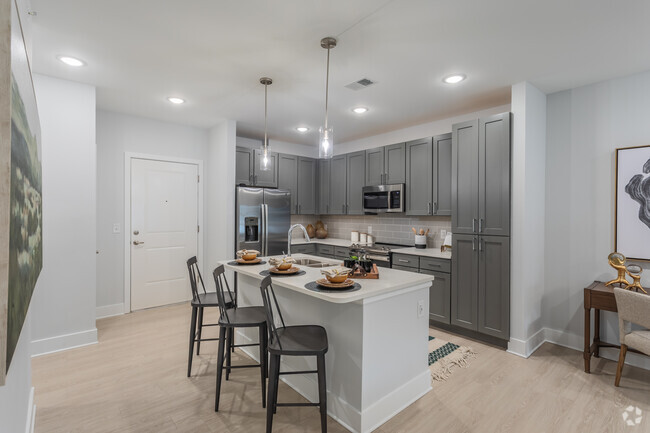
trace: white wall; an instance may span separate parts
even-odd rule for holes
[[[283,153],[307,157],[318,158],[318,148],[316,144],[312,146],[290,143],[269,139],[269,147],[273,153],[274,152]],[[236,146],[256,149],[262,147],[263,140],[252,139],[243,137],[236,136]]]
[[[208,134],[207,130],[106,111],[97,110],[97,251],[97,312],[98,317],[122,313],[124,309],[124,230],[130,229],[124,215],[124,159],[127,152],[205,161],[207,157]],[[120,234],[113,233],[114,223],[120,224]],[[204,175],[210,170],[204,164]],[[209,203],[207,195],[205,195],[205,204]],[[204,222],[208,222],[204,211]]]
[[[615,275],[607,260],[608,254],[614,250],[614,218],[615,148],[650,144],[650,72],[640,74],[611,80],[549,95],[547,109],[546,202],[546,227],[545,288],[542,310],[549,340],[582,350],[583,322],[583,289],[594,280],[608,281]],[[618,325],[615,314],[605,313],[603,341],[618,342]],[[645,358],[627,354],[630,362],[650,368],[650,362]],[[646,287],[650,286],[650,266],[644,262],[645,273],[641,283]],[[615,360],[618,355],[618,351],[602,350],[605,356]]]
[[[419,139],[425,137],[448,133],[452,132],[452,125],[461,122],[491,115],[510,111],[510,105],[504,105],[462,115],[426,123],[373,136],[334,145],[334,155],[358,151],[396,143]],[[316,158],[318,149],[316,147]]]
[[[32,354],[38,354],[97,342],[94,310],[96,293],[95,275],[96,223],[96,202],[95,87],[40,75],[34,75],[35,88],[42,133],[43,223],[44,265],[35,289],[31,308],[32,320]]]
[[[523,82],[512,86],[512,145],[511,164],[512,168],[511,217],[511,310],[509,351],[518,355],[527,357],[544,341],[541,305],[542,296],[544,291],[544,264],[545,242],[544,234],[545,184],[546,128],[546,95],[529,83]]]

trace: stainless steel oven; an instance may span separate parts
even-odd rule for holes
[[[362,188],[363,194],[363,205],[365,214],[392,213],[404,212],[404,194],[405,184],[393,184],[391,185],[367,186]]]

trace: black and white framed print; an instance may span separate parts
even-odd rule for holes
[[[650,261],[650,145],[626,148],[620,148],[616,150],[616,197],[615,250],[630,259]]]

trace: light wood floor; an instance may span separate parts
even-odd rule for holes
[[[35,358],[33,362],[33,379],[37,409],[36,432],[156,432],[264,432],[265,411],[261,406],[259,369],[236,370],[223,386],[220,413],[213,412],[216,342],[205,343],[201,356],[195,358],[192,378],[186,378],[186,357],[190,308],[186,304],[154,309],[98,321],[99,344]],[[473,347],[479,354],[468,369],[457,369],[447,382],[436,382],[433,390],[379,428],[376,432],[650,432],[650,372],[626,366],[620,388],[614,388],[615,363],[601,359],[592,361],[592,375],[583,373],[582,353],[546,343],[530,358],[526,360],[497,349],[440,331],[435,331],[442,339]],[[279,408],[274,420],[274,433],[320,432],[317,408]],[[643,410],[641,425],[627,428],[621,414],[630,405]],[[279,401],[303,401],[301,397],[281,381]],[[327,429],[332,433],[348,431],[330,418]],[[238,353],[232,363],[251,362],[245,355]]]

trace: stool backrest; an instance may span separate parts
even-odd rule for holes
[[[616,298],[617,308],[620,320],[637,324],[645,328],[650,329],[650,295],[635,292],[628,290],[618,288],[614,288],[615,298]]]
[[[226,298],[231,300],[235,298],[230,288],[225,275],[225,269],[223,265],[221,265],[214,269],[213,274],[216,286],[216,290],[218,302],[222,317],[226,320],[227,323],[231,323],[228,316],[228,310],[227,306]],[[228,293],[228,297],[226,297],[226,293]]]
[[[260,287],[261,294],[262,296],[267,318],[267,327],[270,332],[270,342],[277,340],[280,350],[282,350],[282,346],[275,323],[274,316],[274,309],[273,305],[275,306],[275,310],[282,324],[282,327],[286,327],[285,323],[282,316],[272,284],[271,276],[267,276],[262,281]]]
[[[205,287],[198,265],[196,255],[187,260],[187,264],[189,275],[190,284],[193,296],[193,300],[196,302],[200,302],[198,284],[200,282],[204,295],[206,292]]]

